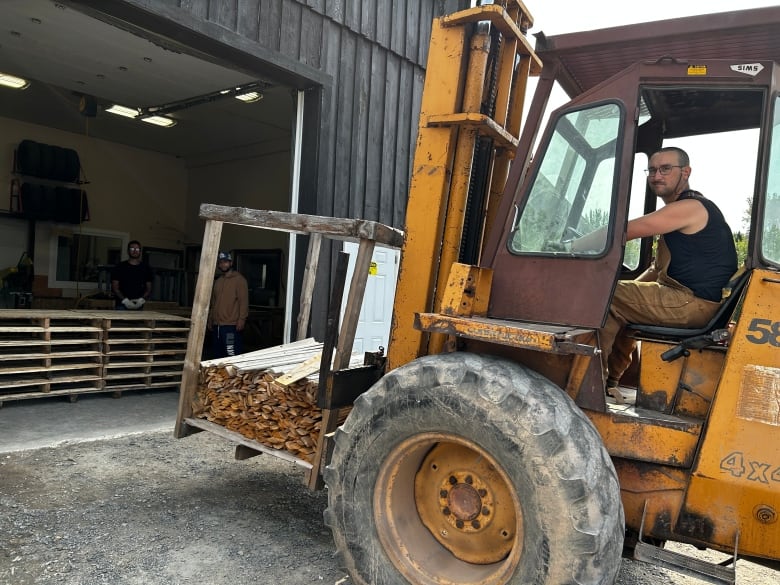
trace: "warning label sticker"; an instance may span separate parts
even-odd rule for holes
[[[687,69],[687,74],[690,76],[702,76],[707,75],[707,65],[689,65]]]

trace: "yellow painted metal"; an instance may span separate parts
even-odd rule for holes
[[[434,310],[441,307],[450,268],[458,259],[463,232],[474,153],[478,134],[477,129],[471,125],[462,125],[459,130],[452,170],[452,177],[441,246],[434,304]],[[465,77],[463,108],[466,118],[479,110],[482,102],[485,83],[487,59],[490,48],[490,36],[487,30],[483,29],[471,38],[467,73]],[[428,353],[441,353],[446,338],[442,336],[431,336]]]
[[[490,288],[492,280],[493,270],[460,263],[454,263],[450,270],[450,274],[441,305],[441,312],[448,315],[469,316],[486,316],[489,300]]]
[[[486,342],[518,348],[530,349],[551,353],[595,355],[596,349],[586,342],[592,338],[593,330],[554,326],[541,325],[480,317],[465,317],[446,315],[439,313],[417,313],[415,317],[415,327],[428,332],[452,335],[482,342]]]
[[[706,417],[716,386],[721,374],[726,352],[721,348],[707,348],[691,352],[689,356],[682,357],[672,362],[664,362],[660,356],[675,345],[673,343],[641,340],[641,364],[637,397],[637,406],[702,419]]]
[[[724,548],[733,547],[738,535],[740,554],[779,558],[780,554],[780,310],[780,275],[774,271],[754,270],[750,278],[741,313],[730,342],[723,373],[713,403],[708,425],[685,499],[684,522],[678,528]]]
[[[444,28],[438,19],[432,29],[426,77],[421,106],[419,134],[414,157],[406,219],[405,238],[395,298],[393,319],[388,350],[388,368],[394,368],[424,353],[427,339],[413,327],[414,312],[430,309],[433,289],[437,278],[444,215],[447,205],[454,141],[457,131],[456,127],[428,127],[426,120],[431,115],[452,114],[459,110],[462,96],[460,84],[453,81],[461,79],[465,44],[465,29],[461,27]]]
[[[458,574],[457,582],[479,585],[508,583],[527,551],[523,548],[524,522],[520,493],[515,490],[512,482],[492,455],[477,444],[451,433],[418,433],[401,442],[382,460],[374,490],[373,505],[377,534],[389,559],[409,583],[455,583],[451,575]],[[450,488],[442,495],[445,483],[458,489],[454,494]],[[475,493],[468,489],[469,485],[478,485]],[[481,504],[488,507],[486,516]],[[449,476],[454,477],[454,483],[449,482]]]
[[[498,4],[494,4],[469,9],[447,16],[442,19],[444,26],[461,25],[486,20],[495,25],[504,37],[517,39],[519,43],[517,52],[531,57],[531,75],[537,75],[541,72],[542,64],[525,36],[521,27],[528,28],[533,23],[526,9],[519,15],[513,18],[512,12],[506,10]],[[518,17],[522,20],[520,25],[515,21]]]
[[[661,359],[661,354],[671,348],[673,344],[641,340],[641,352],[640,373],[637,397],[637,401],[641,402],[644,398],[646,402],[651,401],[656,404],[659,411],[668,411],[676,393],[685,361],[683,357],[671,362],[666,362]]]
[[[499,142],[498,147],[505,148],[516,149],[519,141],[517,137],[508,132],[492,118],[483,114],[470,112],[451,115],[433,116],[428,117],[428,125],[432,127],[437,126],[443,126],[458,125],[468,129],[476,135],[475,129]]]
[[[526,82],[516,82],[517,75],[526,78],[530,71],[540,71],[541,63],[523,34],[533,20],[521,1],[511,0],[505,5],[487,5],[466,10],[436,20],[433,25],[420,118],[419,132],[413,165],[406,219],[405,240],[397,287],[388,353],[388,367],[392,369],[421,355],[442,351],[445,337],[428,335],[413,328],[411,317],[415,312],[439,311],[451,265],[457,261],[461,242],[471,168],[477,136],[480,132],[493,137],[502,152],[515,152],[519,128],[518,101],[522,109],[523,95],[510,98],[511,90],[526,88]],[[489,20],[506,39],[497,83],[499,122],[480,113],[485,91],[490,84],[485,82],[487,57],[490,39],[482,26],[470,40],[465,36],[470,24]],[[528,61],[529,67],[512,68],[517,54]],[[506,165],[502,164],[502,182],[506,180]],[[499,191],[494,181],[490,180],[491,189]]]
[[[605,446],[612,457],[616,457],[677,467],[690,467],[693,463],[702,424],[692,419],[686,421],[667,419],[657,416],[640,417],[636,415],[625,415],[619,412],[600,412],[585,410],[586,415],[591,419],[601,436]]]
[[[638,532],[642,523],[642,516],[645,515],[644,536],[653,536],[665,539],[668,535],[653,533],[654,526],[675,526],[689,476],[688,470],[665,466],[647,465],[640,462],[621,459],[613,460],[618,476],[624,510],[626,527]]]
[[[457,558],[471,563],[482,564],[497,563],[507,557],[515,543],[522,540],[522,511],[514,506],[513,489],[506,483],[493,462],[465,445],[441,442],[429,452],[415,478],[415,501],[420,518],[436,540]]]

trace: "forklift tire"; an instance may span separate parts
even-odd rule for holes
[[[573,401],[558,387],[539,374],[504,359],[464,352],[422,357],[387,374],[357,400],[344,425],[336,431],[334,451],[324,474],[329,496],[324,520],[331,529],[340,555],[355,585],[464,585],[481,584],[510,585],[613,584],[620,567],[624,533],[624,518],[616,472],[595,428]]]

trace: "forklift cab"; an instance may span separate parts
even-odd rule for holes
[[[646,185],[644,172],[650,155],[662,146],[675,145],[675,139],[750,129],[759,130],[759,144],[752,200],[754,204],[746,262],[748,267],[780,267],[777,206],[780,183],[780,120],[776,83],[778,67],[774,62],[747,63],[718,60],[684,62],[666,58],[651,62],[638,63],[554,112],[545,135],[508,214],[503,237],[493,260],[494,275],[490,307],[490,316],[542,323],[599,328],[604,324],[611,294],[618,279],[636,277],[651,264],[653,252],[652,240],[625,242],[625,227],[628,220],[656,209],[656,198]],[[592,249],[576,252],[566,251],[566,241],[601,229],[604,240]],[[551,290],[566,291],[566,303],[557,295],[545,294]]]

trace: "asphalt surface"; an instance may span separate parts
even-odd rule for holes
[[[165,430],[173,431],[178,405],[178,389],[165,389],[146,392],[124,392],[118,399],[109,394],[83,394],[73,403],[62,397],[57,397],[4,402],[0,408],[0,453],[59,446],[66,443],[92,441]]]

